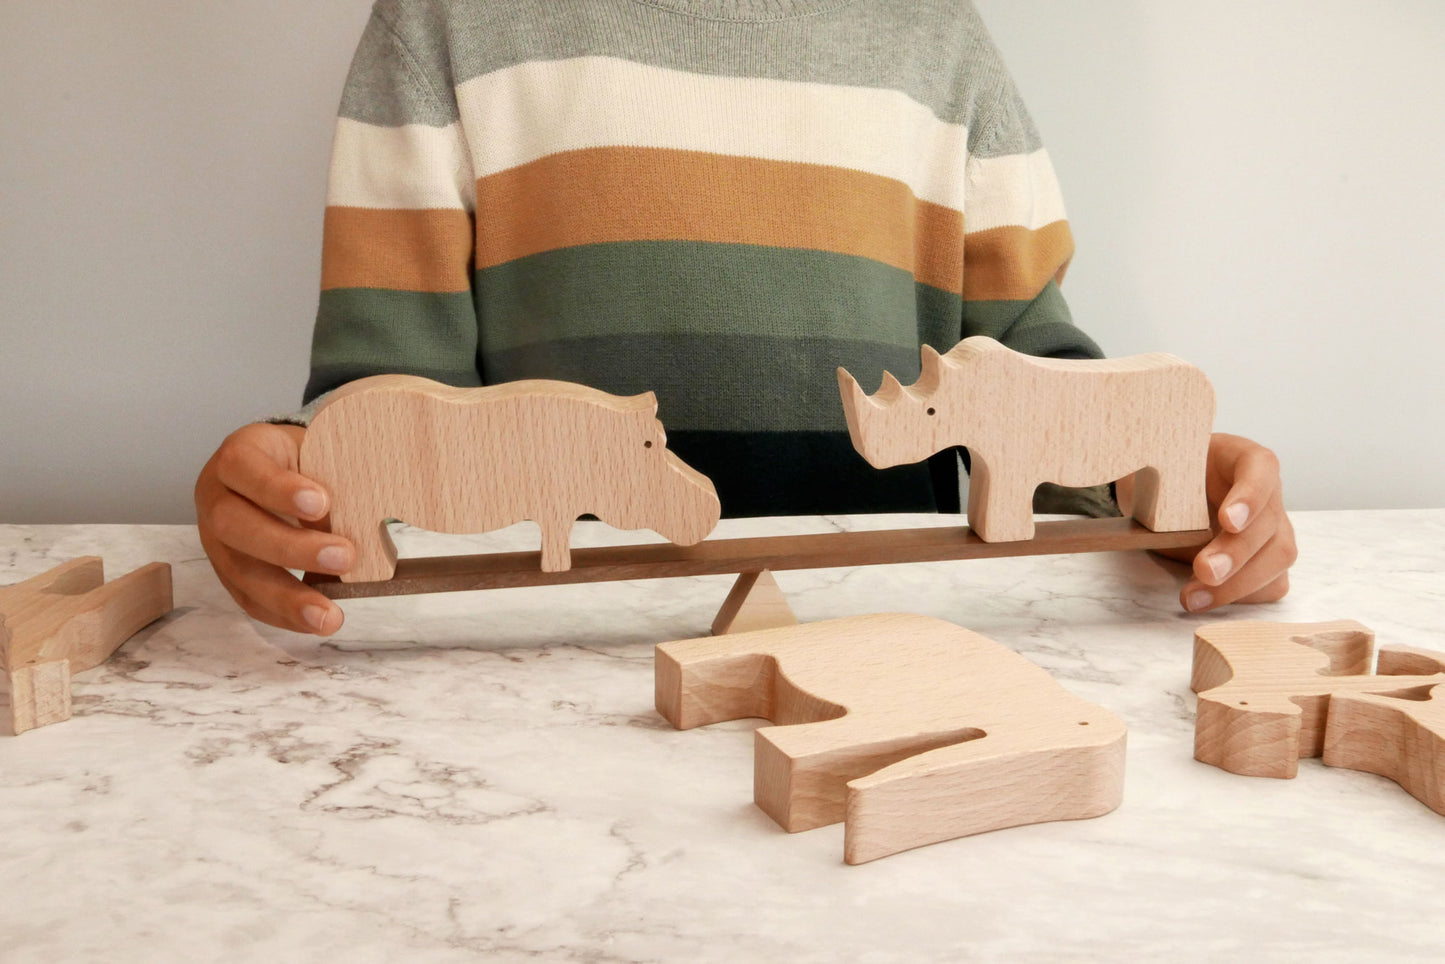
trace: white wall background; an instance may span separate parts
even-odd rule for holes
[[[1438,281],[1445,259],[1445,4],[1439,0],[977,0],[1030,104],[1059,170],[1080,248],[1066,286],[1076,317],[1114,355],[1169,349],[1209,372],[1221,400],[1217,427],[1262,439],[1282,455],[1290,509],[1445,506],[1445,299]],[[169,0],[4,0],[0,5],[0,522],[190,522],[193,477],[222,436],[248,419],[295,406],[303,383],[317,281],[325,171],[335,105],[369,0],[251,0],[238,4]]]

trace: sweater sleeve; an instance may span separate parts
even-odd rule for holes
[[[459,386],[479,385],[477,320],[472,295],[475,182],[451,82],[441,15],[426,4],[392,4],[384,1],[375,5],[347,77],[334,139],[324,225],[321,289],[304,400],[309,403],[342,384],[373,373],[411,373]]]

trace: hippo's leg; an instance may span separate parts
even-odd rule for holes
[[[541,532],[541,570],[545,572],[560,572],[570,570],[570,533],[574,519],[566,516],[538,519]]]
[[[338,519],[333,511],[332,531],[345,536],[351,540],[356,550],[355,562],[351,569],[340,577],[343,582],[369,582],[389,580],[395,575],[397,551],[391,538],[385,521],[377,521],[375,516]]]
[[[986,542],[1003,542],[1029,540],[1034,536],[1033,507],[1032,503],[1034,486],[1015,477],[1017,473],[996,472],[983,458],[972,452],[969,489],[968,523],[973,532]]]

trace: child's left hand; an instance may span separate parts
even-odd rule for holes
[[[1193,565],[1193,578],[1181,589],[1180,600],[1186,610],[1201,612],[1234,602],[1273,602],[1285,597],[1289,588],[1288,568],[1297,560],[1297,550],[1293,529],[1284,509],[1278,459],[1272,451],[1246,438],[1216,432],[1211,438],[1207,463],[1206,493],[1215,537],[1199,550],[1159,550],[1159,554]],[[1133,476],[1118,481],[1116,489],[1120,505],[1127,516],[1132,504]]]
[[[1297,560],[1297,550],[1294,532],[1283,505],[1279,460],[1269,448],[1239,436],[1217,433],[1212,436],[1208,458],[1206,490],[1215,537],[1192,557],[1193,578],[1182,588],[1180,598],[1185,609],[1198,613],[1234,602],[1274,602],[1285,596],[1289,588],[1288,568]],[[1180,561],[1191,561],[1186,554]]]

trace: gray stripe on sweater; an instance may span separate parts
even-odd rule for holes
[[[970,151],[986,157],[1038,149],[1039,136],[973,4],[967,0],[920,0],[908,3],[872,0],[823,7],[808,16],[762,21],[712,19],[627,0],[378,0],[353,64],[341,108],[342,116],[379,125],[422,123],[441,126],[458,118],[454,85],[478,76],[526,62],[586,56],[610,56],[659,67],[706,74],[900,90],[943,120],[970,128]]]

